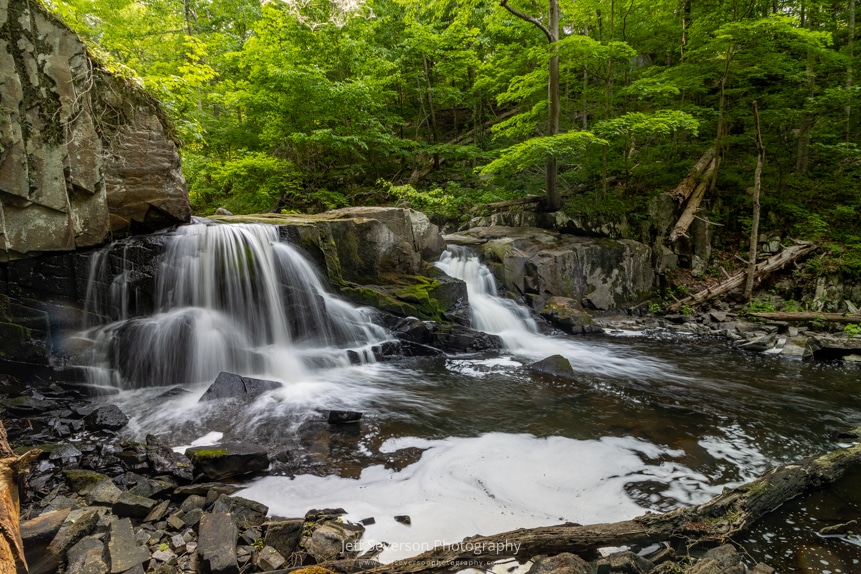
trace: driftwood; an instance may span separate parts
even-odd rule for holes
[[[670,194],[672,198],[680,203],[684,202],[691,194],[697,186],[703,180],[702,175],[706,173],[713,162],[715,157],[715,148],[708,148],[682,181]]]
[[[766,319],[780,321],[819,321],[843,323],[861,323],[861,313],[849,314],[851,313],[831,313],[809,312],[758,312],[756,313],[749,313],[750,316]]]
[[[28,569],[25,558],[23,544],[20,531],[20,502],[18,488],[19,480],[28,470],[29,465],[38,457],[41,451],[37,450],[30,451],[20,457],[14,454],[8,443],[5,427],[0,423],[0,574],[7,574],[26,573]]]
[[[647,513],[631,520],[612,523],[583,526],[571,524],[529,529],[521,529],[491,536],[477,536],[449,546],[441,546],[413,558],[399,561],[367,571],[376,574],[394,574],[453,571],[468,567],[481,568],[500,560],[515,559],[521,563],[540,555],[552,555],[569,552],[591,560],[599,548],[629,545],[646,545],[666,541],[683,541],[702,543],[721,543],[748,530],[754,523],[786,502],[812,489],[836,481],[852,466],[861,462],[861,443],[854,446],[770,470],[751,482],[736,488],[728,489],[707,503],[689,508],[682,508],[662,514]]]
[[[766,276],[807,255],[817,248],[813,244],[797,244],[784,249],[783,251],[756,265],[755,274],[756,281],[760,281]],[[730,292],[740,287],[746,282],[747,271],[741,271],[730,278],[715,286],[706,289],[676,302],[668,307],[671,311],[677,312],[685,305],[697,305]]]

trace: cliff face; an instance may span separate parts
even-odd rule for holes
[[[24,0],[0,0],[0,262],[53,251],[66,251],[101,243],[112,233],[145,232],[190,219],[187,189],[181,173],[177,146],[167,132],[157,105],[127,81],[110,75],[91,60],[84,45],[76,35],[35,3]]]

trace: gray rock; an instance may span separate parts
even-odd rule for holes
[[[143,522],[148,523],[157,522],[163,519],[169,507],[170,502],[169,500],[165,500],[152,507],[148,514],[144,518]]]
[[[120,517],[146,518],[157,503],[155,500],[143,497],[124,491],[119,496],[112,505],[112,512]]]
[[[266,450],[256,445],[247,443],[227,443],[215,446],[205,447],[194,447],[186,450],[186,455],[191,461],[194,469],[195,475],[210,480],[220,480],[225,478],[263,471],[269,468],[269,460]]]
[[[359,422],[363,415],[363,413],[355,411],[332,410],[327,413],[327,422],[330,424],[340,424],[355,423]]]
[[[276,550],[272,547],[268,546],[264,546],[258,553],[255,563],[260,570],[267,572],[279,569],[286,563],[286,559]]]
[[[110,479],[106,475],[92,471],[80,469],[69,469],[63,471],[67,483],[72,491],[85,495],[89,492],[89,490],[97,484]]]
[[[20,523],[20,530],[26,559],[31,568],[30,572],[39,571],[49,572],[59,563],[58,557],[46,555],[47,547],[56,536],[70,512],[70,508],[46,513],[38,517]],[[52,560],[45,560],[47,558],[55,558]],[[44,561],[44,566],[39,565]]]
[[[183,523],[187,526],[192,527],[198,524],[204,514],[203,510],[199,508],[190,511],[182,515],[182,519]]]
[[[66,574],[107,574],[110,570],[108,565],[105,545],[100,539],[93,536],[89,536],[82,539],[68,550],[67,561]]]
[[[528,574],[592,574],[588,563],[578,556],[570,553],[564,553],[558,555],[539,559],[533,565],[528,572]]]
[[[232,519],[227,513],[220,512],[206,513],[200,521],[199,536],[197,554],[205,570],[211,574],[239,574],[239,569],[236,553],[236,543],[238,531]]]
[[[150,552],[135,540],[131,522],[129,518],[111,520],[108,535],[108,549],[111,565],[111,574],[117,574],[125,572],[136,566],[140,566],[150,558]]]
[[[89,504],[94,505],[112,506],[117,500],[123,492],[112,481],[103,481],[94,485],[87,494],[86,498]]]
[[[183,501],[180,507],[181,511],[186,513],[192,510],[199,509],[204,509],[206,501],[206,499],[204,496],[196,495],[190,495]]]
[[[624,551],[611,554],[594,562],[594,566],[597,574],[603,574],[611,572],[617,573],[638,574],[647,574],[652,568],[652,563],[631,551]]]
[[[212,513],[229,513],[232,519],[239,529],[244,530],[250,527],[258,527],[262,525],[268,512],[268,507],[261,503],[240,497],[233,497],[225,495],[221,495],[215,502],[212,509]]]
[[[297,548],[302,530],[304,519],[299,518],[289,520],[265,522],[262,526],[264,530],[263,541],[265,545],[272,547],[284,556],[290,556]]]
[[[734,546],[730,544],[726,544],[710,549],[703,557],[704,561],[712,560],[716,561],[723,572],[727,574],[744,574],[746,569],[741,563],[741,559],[738,552]]]
[[[845,359],[849,356],[861,354],[861,338],[853,338],[826,336],[810,336],[806,343],[803,356],[804,359],[825,360]]]
[[[256,397],[266,392],[282,388],[282,384],[274,381],[245,377],[235,374],[225,372],[221,372],[216,379],[204,393],[199,400],[201,402],[216,400],[242,398],[244,399]]]
[[[318,524],[310,536],[305,538],[302,543],[306,552],[315,558],[318,563],[357,556],[357,552],[350,549],[361,537],[364,531],[364,527],[344,522],[338,522],[331,519]]]
[[[556,327],[570,334],[601,333],[602,329],[594,324],[590,314],[582,310],[577,302],[572,299],[561,297],[550,297],[539,310],[541,315]]]

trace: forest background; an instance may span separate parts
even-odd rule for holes
[[[757,159],[753,102],[758,104],[764,147],[761,230],[819,242],[828,248],[819,269],[861,278],[861,94],[855,26],[856,0],[548,0],[547,4],[522,0],[269,0],[43,0],[87,41],[99,64],[142,85],[163,102],[182,147],[183,166],[195,212],[206,216],[221,206],[234,213],[313,212],[352,205],[405,205],[426,211],[438,221],[456,225],[481,212],[482,204],[546,194],[548,168],[556,172],[562,210],[572,215],[646,221],[650,198],[673,189],[708,147],[717,147],[721,158],[701,215],[720,226],[720,242],[743,250],[751,224],[751,191]],[[547,88],[558,59],[558,127]]]

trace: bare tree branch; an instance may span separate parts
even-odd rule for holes
[[[553,43],[554,40],[549,29],[545,26],[536,18],[521,12],[513,8],[508,4],[508,0],[501,0],[500,5],[501,6],[517,17],[533,24],[539,28],[547,37],[549,43]]]

